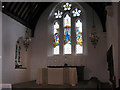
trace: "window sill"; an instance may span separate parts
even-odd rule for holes
[[[18,68],[14,68],[17,69],[28,69],[25,67],[20,67]]]

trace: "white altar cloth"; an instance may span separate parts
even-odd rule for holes
[[[37,75],[37,78],[36,83],[39,84],[46,84],[59,85],[68,84],[72,85],[76,85],[77,83],[77,72],[76,68],[39,68]]]

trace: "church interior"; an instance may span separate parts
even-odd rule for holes
[[[54,88],[62,88],[60,89],[66,88],[70,88],[74,89],[79,88],[80,90],[84,90],[94,88],[97,90],[102,90],[102,88],[109,88],[110,90],[114,90],[120,87],[120,54],[119,56],[120,50],[120,41],[119,37],[120,29],[120,2],[75,2],[73,0],[69,2],[60,1],[62,2],[1,2],[1,7],[0,18],[1,22],[0,41],[0,77],[0,85],[3,88],[42,88],[40,89],[47,88],[47,89]]]

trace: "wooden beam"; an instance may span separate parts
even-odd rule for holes
[[[5,2],[6,4],[5,8],[7,11],[12,4],[12,2]]]
[[[29,8],[29,7],[30,6],[28,2],[25,8],[20,17],[23,18],[24,18],[25,13],[26,13]]]
[[[30,3],[32,2],[28,3],[30,4],[30,6],[24,17],[24,20],[28,21],[27,20],[28,15],[30,15],[31,14],[32,8],[35,3],[36,2],[32,3],[34,2]]]
[[[28,2],[24,2],[17,15],[18,16],[20,16],[24,9],[27,3]]]
[[[40,11],[40,6],[37,8],[36,9],[33,14],[31,18],[33,20],[35,16],[39,13],[42,13],[37,11]]]
[[[32,18],[31,16],[31,22],[30,22],[31,24],[34,20],[34,26],[36,26],[36,24],[39,19],[41,13],[39,12],[41,12],[40,8],[39,7],[33,16]]]
[[[30,15],[27,16],[26,20],[28,23],[33,13],[33,8],[35,7],[36,3],[35,1],[34,5],[33,3],[31,7]]]
[[[26,19],[30,13],[31,9],[31,5],[29,5],[29,7],[23,18],[23,19],[27,21],[27,19]]]
[[[14,10],[13,13],[17,13],[18,9],[20,9],[20,7],[23,3],[22,2],[18,2],[18,4]]]
[[[13,2],[13,3],[10,8],[9,11],[12,12],[13,12],[13,9],[15,9],[17,4],[17,2]]]

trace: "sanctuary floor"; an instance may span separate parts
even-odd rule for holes
[[[14,89],[18,89],[19,88],[20,89],[21,87],[21,90],[25,88],[27,89],[28,88],[36,89],[34,88],[41,89],[53,89],[51,90],[55,89],[59,89],[64,90],[62,89],[68,90],[66,89],[71,89],[74,90],[72,89],[76,90],[74,89],[83,90],[90,90],[88,89],[94,90],[92,89],[98,90],[98,88],[106,88],[106,89],[109,88],[110,90],[110,87],[108,83],[100,83],[99,87],[98,86],[96,82],[88,80],[86,80],[79,82],[76,86],[66,85],[40,85],[36,84],[36,83],[35,79],[34,81],[31,81],[17,84],[13,84],[12,87]]]

